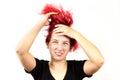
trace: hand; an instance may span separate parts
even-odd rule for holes
[[[67,26],[62,24],[58,24],[54,26],[57,27],[53,30],[54,32],[55,33],[59,35],[65,35],[71,38],[75,39],[75,35],[77,34],[77,31],[73,29],[69,26]]]
[[[56,12],[52,12],[42,15],[42,21],[44,26],[48,26],[50,21],[49,22],[50,18],[48,18],[52,15],[57,14]]]

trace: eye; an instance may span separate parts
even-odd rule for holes
[[[65,45],[69,45],[69,43],[67,42],[62,43]]]

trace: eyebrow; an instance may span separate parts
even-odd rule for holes
[[[63,41],[68,43],[70,42],[68,41]]]
[[[53,39],[50,41],[59,41],[57,39]],[[69,41],[62,41],[65,42],[69,43]]]

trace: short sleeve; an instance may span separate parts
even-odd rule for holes
[[[85,73],[83,68],[86,61],[87,60],[83,60],[79,61],[75,61],[75,69],[78,76],[82,76],[83,78],[86,77],[91,77],[93,75],[88,75]]]
[[[32,75],[35,80],[39,78],[42,73],[43,67],[43,60],[39,60],[36,58],[35,57],[36,64],[35,68],[30,72],[25,71],[27,70],[24,71]]]

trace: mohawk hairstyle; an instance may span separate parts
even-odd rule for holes
[[[54,14],[49,17],[49,19],[52,21],[50,21],[48,29],[47,28],[48,33],[46,38],[46,42],[47,44],[50,40],[52,32],[55,27],[56,24],[63,24],[69,26],[70,28],[73,23],[72,13],[69,12],[71,11],[67,11],[63,10],[62,6],[59,6],[59,7],[52,4],[46,4],[41,12],[41,14],[45,14],[51,12],[55,12],[58,14]],[[70,38],[70,41],[71,47],[70,51],[73,51],[71,50],[75,51],[78,47],[76,40]]]

